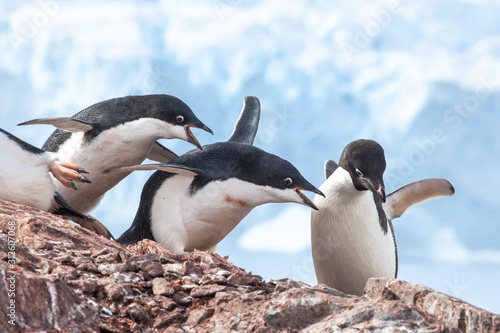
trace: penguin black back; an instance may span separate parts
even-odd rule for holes
[[[85,140],[90,141],[100,133],[105,130],[142,118],[157,118],[172,123],[177,122],[176,116],[182,115],[183,121],[188,123],[192,120],[197,119],[192,110],[186,104],[176,97],[168,95],[159,94],[157,95],[129,96],[111,99],[97,103],[75,114],[71,118],[85,122],[92,125],[93,129],[85,132]],[[42,148],[47,151],[55,152],[59,147],[71,137],[72,133],[57,128],[48,139]]]

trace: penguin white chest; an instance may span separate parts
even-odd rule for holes
[[[318,206],[319,211],[312,211],[312,245],[313,257],[318,283],[323,283],[347,293],[361,295],[368,277],[395,277],[396,271],[396,250],[392,231],[388,226],[385,233],[379,222],[379,217],[372,192],[356,190],[348,172],[339,167],[325,182],[319,189],[325,193],[326,198],[316,196],[314,203]]]
[[[57,183],[57,190],[69,203],[72,207],[84,213],[88,212],[98,204],[104,194],[127,176],[131,172],[119,172],[103,174],[102,171],[112,166],[141,164],[145,159],[152,146],[159,137],[157,126],[152,126],[153,121],[143,119],[128,123],[103,131],[90,141],[86,143],[83,132],[72,133],[71,137],[59,148],[57,154],[59,159],[70,161],[82,166],[90,173],[88,177],[92,182],[91,184],[78,184],[78,192],[67,188]]]
[[[177,254],[185,255],[195,249],[204,250],[214,250],[216,246],[256,205],[254,201],[250,199],[255,189],[254,185],[233,179],[222,181],[213,181],[191,194],[189,188],[193,179],[189,177],[173,176],[167,180],[157,192],[153,200],[151,211],[151,229],[156,240]]]
[[[47,153],[41,154],[36,154],[25,151],[16,143],[8,139],[5,135],[0,135],[0,198],[18,203],[36,207],[42,210],[48,211],[54,203],[55,185],[50,175],[48,166],[51,161],[51,155]]]

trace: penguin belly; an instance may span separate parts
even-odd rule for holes
[[[327,199],[317,196],[315,202],[320,211],[312,211],[312,243],[313,259],[318,283],[323,283],[348,294],[362,295],[367,280],[371,277],[396,277],[396,250],[392,233],[390,227],[385,233],[380,225],[377,209],[374,202],[373,193],[369,191],[357,191],[351,184],[349,189],[343,188],[337,184],[332,185],[336,171],[319,189],[326,195]]]
[[[234,180],[228,180],[221,182],[211,182],[193,194],[181,189],[189,188],[192,179],[187,177],[175,176],[167,179],[168,184],[164,184],[155,195],[151,209],[151,230],[156,241],[165,246],[175,253],[181,255],[187,255],[195,249],[202,250],[213,250],[222,239],[229,234],[244,217],[256,206],[242,199],[236,199],[238,194],[249,192],[247,191],[239,191],[237,185],[241,186],[241,182]]]
[[[119,126],[105,131],[96,136],[91,142],[85,143],[82,132],[74,133],[60,148],[57,153],[59,159],[73,162],[73,163],[84,166],[89,173],[89,179],[93,182],[88,184],[84,183],[78,184],[78,191],[64,187],[62,184],[56,184],[56,189],[68,202],[73,208],[85,214],[88,213],[97,206],[106,192],[117,184],[131,172],[120,172],[103,174],[102,171],[114,165],[126,165],[141,164],[145,159],[151,147],[152,143],[148,140],[141,140],[127,134],[126,125]]]
[[[49,211],[54,204],[55,185],[49,173],[49,165],[51,159],[49,154],[33,154],[22,150],[18,147],[14,147],[19,151],[12,151],[12,153],[0,154],[0,198],[14,202],[38,208],[45,211]],[[8,144],[15,144],[12,141]]]

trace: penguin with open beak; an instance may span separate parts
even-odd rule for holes
[[[129,96],[107,100],[93,105],[68,118],[54,118],[38,119],[25,122],[19,125],[38,124],[48,124],[57,127],[42,147],[46,151],[57,153],[60,159],[85,166],[93,176],[93,183],[80,185],[78,194],[58,184],[57,189],[73,208],[83,213],[88,213],[99,203],[105,193],[127,176],[129,172],[122,171],[104,175],[102,171],[114,165],[141,164],[146,158],[161,163],[166,163],[178,156],[156,141],[162,138],[170,139],[177,138],[189,142],[201,149],[201,145],[191,131],[192,128],[199,128],[212,134],[210,129],[198,119],[190,108],[177,97],[166,95],[146,95],[144,96]]]
[[[321,195],[321,191],[307,181],[291,163],[279,157],[252,146],[257,129],[260,115],[260,103],[256,97],[246,97],[242,112],[229,141],[204,146],[202,150],[193,150],[165,164],[130,166],[112,168],[107,172],[142,170],[157,170],[145,184],[141,197],[140,205],[132,225],[117,241],[126,244],[135,243],[145,238],[155,240],[179,255],[186,255],[195,249],[214,251],[218,243],[256,206],[268,203],[293,202],[306,205],[316,210],[314,203],[301,192],[308,191]]]

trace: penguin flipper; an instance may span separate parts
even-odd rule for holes
[[[59,129],[65,130],[71,132],[86,132],[91,130],[94,128],[94,124],[81,120],[72,118],[64,117],[59,118],[44,118],[36,119],[28,121],[18,124],[19,126],[26,125],[43,124],[47,125],[51,125]]]
[[[232,134],[228,141],[232,142],[236,142],[245,144],[252,145],[256,136],[258,128],[260,117],[260,110],[261,112],[260,102],[258,98],[253,96],[247,96],[244,100],[244,104],[239,118],[236,123]]]
[[[179,156],[158,142],[155,142],[152,147],[147,156],[148,159],[159,163],[167,163],[174,159],[175,158]]]
[[[338,167],[338,164],[332,160],[327,160],[325,163],[325,179],[328,179],[334,172]]]
[[[189,177],[193,177],[204,173],[204,171],[200,169],[188,167],[187,166],[171,164],[140,164],[142,165],[122,166],[114,167],[104,170],[103,173],[113,172],[118,170],[123,171],[130,172],[140,170],[158,170]]]
[[[69,219],[80,225],[82,227],[88,230],[92,231],[109,239],[114,239],[114,238],[108,229],[104,225],[94,218],[83,214],[79,212],[72,208],[66,200],[56,191],[54,198],[58,206],[53,213],[57,215],[61,215],[64,219]]]
[[[54,196],[54,200],[58,205],[54,211],[53,212],[54,214],[61,215],[68,218],[76,217],[79,218],[83,218],[87,217],[83,214],[79,212],[70,206],[68,202],[57,192],[56,192]]]
[[[412,206],[416,205],[428,200],[440,197],[449,196],[453,195],[455,190],[451,183],[444,179],[426,179],[412,183],[411,183],[400,188],[387,196],[387,200],[383,205],[384,210],[390,220],[400,217],[406,210]]]
[[[85,218],[81,218],[73,216],[74,217],[69,217],[72,221],[78,224],[82,227],[86,229],[94,232],[99,235],[103,236],[109,239],[114,239],[114,238],[110,231],[100,222],[96,219],[90,216],[85,216]]]

